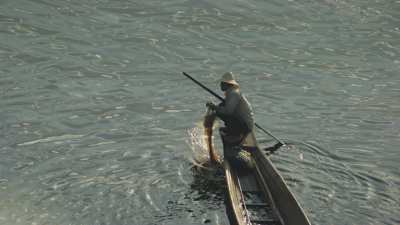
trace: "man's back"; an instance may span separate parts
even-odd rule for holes
[[[248,130],[250,131],[253,129],[254,125],[253,113],[252,108],[248,101],[240,92],[238,88],[230,88],[230,89],[226,91],[226,93],[225,104],[217,108],[217,113],[223,116],[227,116],[232,117],[236,120],[237,123],[245,125]],[[231,121],[234,122],[236,121]]]

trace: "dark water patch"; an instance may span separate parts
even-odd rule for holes
[[[11,90],[7,91],[6,95],[4,97],[12,103],[12,101],[16,101],[16,100],[21,98],[25,98],[30,95],[27,93],[25,88],[21,88],[17,86],[17,87],[12,88]],[[14,84],[13,82],[12,84]]]
[[[8,106],[26,106],[28,108],[32,108],[29,106],[32,106],[32,102],[30,101],[15,101],[5,104]]]
[[[194,178],[190,185],[190,189],[179,195],[178,200],[168,200],[167,205],[160,216],[156,215],[157,221],[161,222],[174,223],[173,221],[188,220],[199,223],[209,223],[215,220],[227,220],[223,210],[221,213],[220,207],[224,204],[225,192],[225,186],[223,177],[221,173],[214,170],[206,170],[202,171],[194,168],[192,168]],[[206,207],[202,206],[204,204],[208,205]]]
[[[43,24],[38,25],[36,24],[20,24],[21,26],[25,26],[32,30],[35,34],[40,36],[44,35],[46,36],[55,35],[59,33],[59,30],[53,30],[57,28],[55,27],[51,27],[53,28],[47,27],[43,27]]]
[[[30,64],[39,63],[45,61],[47,61],[51,59],[50,57],[43,57],[37,56],[27,53],[19,53],[19,54],[11,56],[9,57],[12,59],[14,59],[22,61],[25,63]]]
[[[61,121],[59,122],[69,128],[76,129],[80,129],[88,127],[95,124],[96,123],[95,121],[84,118],[79,117],[79,119],[76,119],[73,115],[73,119]]]
[[[76,49],[78,49],[79,46],[86,48],[93,46],[94,48],[95,44],[94,43],[88,40],[86,40],[81,37],[71,36],[67,36],[64,34],[62,35],[58,35],[55,37],[55,41],[61,41],[64,43],[74,47]],[[79,53],[68,53],[72,55],[78,54]],[[84,54],[83,52],[80,54]]]
[[[378,121],[374,120],[376,121],[372,120],[363,120],[361,121],[368,124],[377,125],[392,125],[393,123],[393,121]]]
[[[152,104],[147,102],[135,102],[137,103],[132,103],[127,105],[127,110],[134,112],[140,113],[141,112],[145,112],[149,113],[153,111],[154,111]]]
[[[57,2],[45,0],[29,0],[36,3],[39,3],[42,7],[45,6],[43,7],[49,6],[53,9],[55,9],[61,6],[60,5],[55,3],[60,3],[59,1]]]
[[[150,8],[145,6],[147,5],[138,4],[134,4],[130,3],[131,4],[126,4],[120,7],[110,7],[102,6],[97,9],[104,11],[105,12],[109,12],[114,14],[123,15],[129,18],[136,17],[146,17],[163,16],[167,16],[171,15],[168,12],[156,11],[150,7]]]
[[[131,137],[132,137],[132,135],[127,133],[97,133],[96,136],[107,140],[107,139],[111,140],[120,139],[125,139]]]
[[[12,23],[10,24],[16,23],[20,20],[16,17],[5,15],[1,15],[0,13],[0,23],[6,23],[4,24]]]

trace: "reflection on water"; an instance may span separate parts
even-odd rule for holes
[[[223,168],[221,166],[217,166],[213,165],[213,167],[202,164],[207,168],[198,167],[194,166],[192,169],[193,173],[193,181],[190,186],[193,192],[195,192],[199,195],[195,200],[208,200],[214,204],[219,205],[224,198],[226,193],[226,188]]]

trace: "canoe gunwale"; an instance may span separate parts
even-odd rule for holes
[[[248,223],[247,223],[238,217],[242,214],[242,210],[240,208],[240,200],[238,194],[241,190],[237,190],[238,184],[237,179],[234,179],[234,176],[236,176],[235,172],[232,169],[230,164],[226,159],[224,162],[225,173],[225,177],[227,184],[228,192],[228,196],[230,205],[232,208],[237,225],[248,225]],[[241,197],[243,197],[242,193],[241,192]]]
[[[256,165],[260,177],[265,183],[265,187],[267,188],[271,195],[274,206],[275,205],[281,220],[284,225],[309,225],[311,224],[304,211],[298,201],[289,188],[283,177],[279,173],[277,169],[273,164],[267,155],[261,150],[257,146],[257,148],[252,155]],[[290,216],[288,215],[290,210]]]

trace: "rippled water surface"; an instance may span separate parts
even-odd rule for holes
[[[194,147],[190,135],[204,114],[204,103],[213,99],[181,75],[181,71],[186,71],[216,90],[219,76],[228,70],[237,73],[242,89],[254,106],[257,122],[292,145],[271,158],[314,224],[400,224],[400,175],[399,170],[400,118],[400,0],[326,0],[322,1],[290,0],[210,1],[206,0],[170,1],[92,0],[0,0],[0,225],[48,225],[185,224],[229,224],[225,211],[223,182],[206,180],[193,174],[191,159]]]

